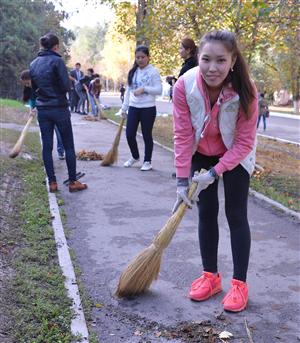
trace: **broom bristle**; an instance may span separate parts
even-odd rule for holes
[[[152,243],[151,245],[142,251],[128,266],[119,279],[119,283],[117,288],[116,295],[120,297],[126,297],[142,293],[148,289],[153,281],[157,279],[159,273],[162,255],[162,251],[157,249]]]
[[[114,140],[113,145],[109,152],[105,155],[103,160],[101,164],[101,166],[109,166],[113,164],[117,161],[118,157],[118,148],[122,131],[124,122],[125,121],[122,117],[122,119],[119,126],[118,131]]]
[[[116,295],[120,297],[126,297],[139,294],[147,290],[155,279],[157,279],[160,268],[162,254],[164,250],[170,242],[185,213],[187,206],[185,203],[181,203],[176,212],[172,215],[164,226],[156,236],[152,244],[138,255],[128,266],[119,279],[119,283],[117,288]],[[197,188],[197,183],[193,183],[189,190],[189,199]]]
[[[113,164],[117,161],[118,157],[118,150],[114,147],[112,147],[110,151],[105,155],[101,163],[101,166],[109,166]]]

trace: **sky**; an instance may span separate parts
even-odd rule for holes
[[[113,12],[108,6],[104,5],[97,5],[97,7],[90,5],[86,5],[86,0],[52,0],[58,10],[63,10],[70,14],[70,19],[63,21],[63,26],[69,29],[73,29],[76,27],[91,26],[89,27],[95,26],[97,22],[101,23],[108,22],[113,19]],[[61,7],[60,2],[62,5]]]

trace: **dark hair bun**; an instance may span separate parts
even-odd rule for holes
[[[54,46],[59,44],[59,40],[57,36],[53,34],[49,33],[46,34],[40,38],[40,44],[43,48],[48,50],[53,48]]]

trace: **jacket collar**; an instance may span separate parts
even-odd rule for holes
[[[57,53],[52,50],[49,50],[43,49],[39,51],[38,56],[45,56],[54,55],[60,57],[61,57],[61,55]]]

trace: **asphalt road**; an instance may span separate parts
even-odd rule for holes
[[[232,271],[229,230],[224,212],[223,188],[220,182],[220,212],[219,219],[220,233],[219,256],[219,269],[222,274],[224,291],[208,301],[200,303],[192,302],[187,298],[187,293],[192,281],[200,275],[202,269],[197,236],[197,209],[188,211],[163,257],[159,279],[152,286],[150,291],[143,295],[129,300],[116,298],[114,294],[120,274],[135,255],[150,244],[154,236],[167,220],[174,202],[176,185],[170,175],[173,170],[173,154],[155,145],[153,160],[154,171],[141,172],[138,167],[124,168],[123,163],[130,156],[128,147],[123,133],[119,149],[119,163],[112,167],[101,167],[98,161],[78,161],[78,170],[86,173],[84,181],[88,183],[88,191],[70,194],[62,182],[67,177],[65,161],[60,161],[54,156],[58,181],[65,204],[63,208],[66,214],[66,225],[68,229],[68,243],[75,253],[77,265],[81,268],[81,280],[94,305],[90,327],[96,332],[100,343],[124,343],[203,342],[187,340],[182,338],[167,340],[156,333],[165,330],[169,332],[177,331],[182,322],[198,326],[205,321],[219,328],[228,330],[235,336],[230,342],[248,342],[244,321],[245,317],[251,329],[254,343],[272,343],[278,341],[288,343],[297,342],[299,335],[299,230],[299,223],[295,220],[253,197],[249,197],[249,219],[252,232],[252,245],[248,279],[250,291],[250,299],[248,309],[242,313],[234,314],[225,313],[221,320],[216,318],[222,311],[221,301],[229,287]],[[79,115],[72,114],[76,150],[85,149],[103,153],[109,150],[117,129],[114,125],[106,121],[96,122],[85,122]],[[142,140],[138,139],[139,144],[141,153],[143,148]]]
[[[257,133],[265,135],[291,141],[293,142],[300,143],[300,117],[290,118],[281,117],[282,113],[271,112],[270,116],[267,120],[267,127],[266,131],[263,131],[262,119]],[[111,106],[121,106],[121,101],[118,96],[108,95],[107,96],[104,92],[101,96],[102,103]],[[162,114],[164,113],[168,114],[172,114],[172,103],[165,101],[157,100],[157,111]]]

